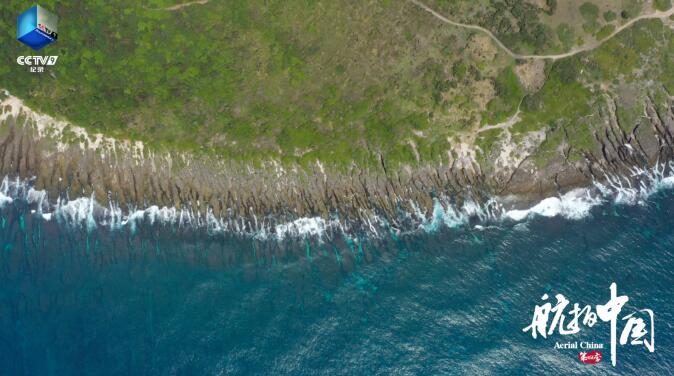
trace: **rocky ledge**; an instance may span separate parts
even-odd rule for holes
[[[449,165],[422,165],[414,167],[390,168],[382,157],[378,168],[362,169],[355,165],[343,173],[318,161],[309,168],[291,167],[271,161],[260,167],[178,153],[158,153],[148,149],[140,142],[121,141],[99,135],[89,135],[84,129],[33,111],[17,98],[6,94],[0,102],[0,175],[30,179],[35,188],[46,190],[51,201],[92,195],[104,207],[114,204],[130,211],[152,205],[181,208],[247,223],[253,228],[260,221],[286,222],[306,217],[332,218],[337,214],[341,220],[368,226],[374,218],[385,218],[387,223],[396,228],[405,228],[411,212],[431,217],[437,199],[457,207],[469,202],[480,205],[497,196],[501,205],[512,206],[523,205],[613,176],[630,177],[635,169],[648,169],[657,163],[673,160],[674,106],[670,97],[666,112],[658,109],[650,99],[644,103],[644,119],[628,133],[624,124],[619,123],[610,105],[603,131],[594,134],[598,147],[593,150],[579,150],[583,158],[569,159],[569,152],[574,145],[567,145],[542,166],[526,156],[510,169],[495,171],[497,165],[488,161],[481,164],[473,160],[458,160]]]

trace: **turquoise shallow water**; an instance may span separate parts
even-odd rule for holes
[[[0,375],[64,375],[375,374],[669,374],[674,367],[674,221],[674,194],[666,190],[650,197],[644,206],[595,206],[585,219],[536,218],[517,224],[508,222],[478,230],[469,226],[423,234],[353,242],[340,239],[318,241],[302,239],[282,243],[210,236],[202,232],[176,231],[158,224],[139,226],[137,232],[77,229],[35,216],[20,199],[8,204],[0,212]],[[608,348],[603,350],[604,361],[593,366],[578,362],[578,350],[554,350],[555,342],[591,341],[609,346],[609,324],[601,322],[574,335],[534,339],[521,330],[531,322],[533,311],[542,294],[563,293],[572,303],[603,304],[609,299],[609,286],[613,281],[630,300],[623,309],[624,314],[646,307],[655,312],[655,352],[650,353],[642,346],[618,345],[617,366],[610,365]]]

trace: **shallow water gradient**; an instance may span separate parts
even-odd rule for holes
[[[534,218],[522,223],[502,223],[479,230],[474,228],[444,229],[428,234],[372,240],[329,239],[322,242],[306,239],[277,243],[176,232],[158,225],[141,226],[136,232],[76,229],[36,217],[18,200],[0,210],[0,375],[132,375],[407,374],[669,374],[674,367],[674,220],[674,195],[669,191],[656,194],[643,206],[604,205],[594,208],[590,217],[573,221],[557,218]],[[603,322],[576,335],[534,339],[521,330],[530,323],[534,307],[543,293],[562,293],[573,303],[600,305],[608,300],[611,281],[630,299],[623,312],[646,307],[655,311],[655,353],[650,353],[642,346],[618,346],[617,367],[610,365],[608,347],[600,364],[589,366],[577,361],[578,350],[555,350],[555,341],[591,341],[608,345],[610,328]]]

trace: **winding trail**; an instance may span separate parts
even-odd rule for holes
[[[164,9],[168,11],[175,11],[189,6],[196,5],[204,5],[211,1],[209,0],[197,0],[195,1],[194,1],[165,8]]]
[[[505,121],[494,125],[488,125],[478,129],[475,133],[481,133],[489,130],[496,129],[509,129],[515,124],[521,120],[519,116],[521,112],[519,108],[518,108],[515,114]]]
[[[557,60],[573,56],[577,54],[595,49],[625,29],[633,25],[634,23],[644,19],[663,19],[674,15],[674,7],[666,11],[657,11],[653,13],[641,15],[616,28],[611,34],[604,38],[573,49],[567,52],[559,54],[543,55],[528,55],[515,53],[502,43],[492,32],[485,28],[477,25],[468,24],[452,21],[428,6],[418,0],[408,0],[429,13],[444,22],[454,26],[479,31],[485,33],[504,51],[513,58],[518,59],[534,59]]]
[[[163,8],[147,8],[151,10],[168,11],[177,11],[183,8],[188,7],[194,5],[204,5],[210,2],[210,0],[194,0],[196,1],[186,2],[188,3],[179,4]]]

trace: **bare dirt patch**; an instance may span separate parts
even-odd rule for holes
[[[531,59],[515,67],[515,72],[526,91],[530,93],[538,91],[543,85],[545,81],[545,62],[542,60],[535,60]]]

